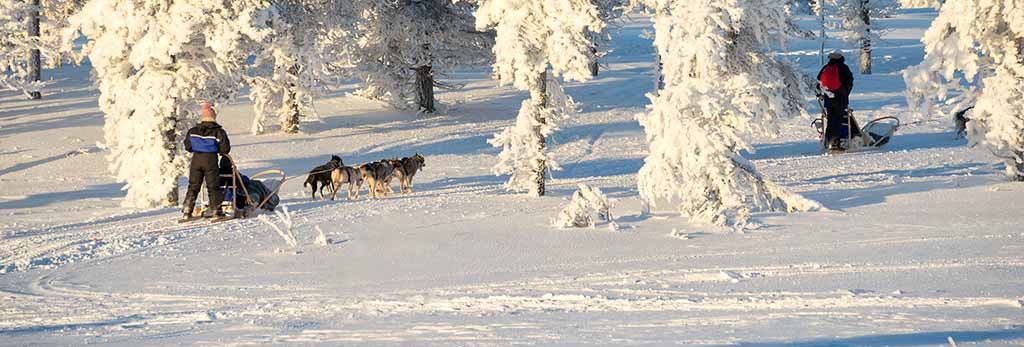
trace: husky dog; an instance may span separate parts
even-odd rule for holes
[[[400,189],[402,193],[412,193],[412,181],[417,172],[421,170],[425,165],[425,159],[418,152],[414,156],[402,158],[396,166],[394,172],[394,176],[398,177],[400,182]]]
[[[338,156],[332,155],[331,160],[327,163],[311,169],[304,184],[304,187],[312,185],[312,197],[315,201],[318,188],[318,184],[320,184],[319,190],[322,200],[326,199],[323,193],[323,188],[328,188],[333,193],[336,189],[331,178],[331,171],[343,165],[342,159]]]
[[[363,180],[367,182],[370,198],[376,198],[381,196],[379,195],[386,195],[384,184],[392,174],[395,169],[386,161],[380,161],[362,165],[358,167]]]
[[[391,173],[385,177],[383,184],[383,188],[385,191],[385,197],[389,194],[394,192],[391,186],[391,182],[394,177],[402,175],[398,172],[402,167],[402,160],[395,158],[391,159],[380,160],[382,163],[386,163],[388,165],[392,168]]]
[[[353,194],[355,199],[359,199],[359,194],[363,181],[362,175],[359,169],[347,166],[341,166],[330,173],[333,189],[331,200],[335,200],[337,192],[344,183],[348,183],[348,192],[347,199],[353,199]]]

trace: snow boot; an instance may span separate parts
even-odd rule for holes
[[[179,222],[177,223],[186,223],[194,221],[201,219],[200,217],[195,216],[190,212],[185,212],[183,217],[177,221]]]

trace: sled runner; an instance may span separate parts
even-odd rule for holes
[[[827,130],[827,121],[824,113],[813,121],[812,125],[819,134],[819,147],[822,153],[838,154],[842,153],[874,150],[882,147],[889,143],[892,137],[901,125],[898,118],[890,116],[885,116],[877,118],[860,127],[852,111],[848,109],[846,119],[842,123],[840,131],[842,138],[838,149],[829,149],[825,135]]]
[[[226,216],[214,217],[209,219],[214,223],[233,219],[254,217],[262,210],[273,211],[280,201],[278,193],[287,178],[284,172],[278,169],[265,170],[250,177],[240,173],[233,159],[229,156],[225,156],[231,168],[222,168],[221,176],[221,187],[216,188],[222,190],[224,198],[221,206]],[[203,212],[188,219],[184,219],[180,222],[190,222],[205,219],[202,218]],[[210,209],[208,200],[204,209],[196,209],[201,211]],[[276,180],[268,178],[279,175],[281,177]],[[204,185],[204,189],[210,188]],[[207,194],[200,194],[201,197]]]

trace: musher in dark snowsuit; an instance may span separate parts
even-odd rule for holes
[[[201,122],[189,130],[184,141],[185,149],[193,154],[189,171],[189,184],[183,207],[185,219],[190,219],[197,198],[202,185],[205,180],[209,197],[210,207],[214,212],[213,216],[220,217],[224,215],[221,206],[223,195],[219,188],[220,184],[218,160],[218,154],[228,154],[230,150],[230,143],[226,132],[216,121],[216,114],[209,103],[203,103],[202,108],[202,115]]]
[[[826,130],[825,137],[827,146],[831,149],[839,149],[839,139],[845,139],[846,129],[841,128],[846,126],[847,109],[849,108],[849,96],[852,91],[854,79],[851,70],[845,63],[845,59],[840,51],[835,51],[829,54],[829,61],[819,72],[817,79],[819,83],[818,96],[823,97],[826,116]],[[837,90],[830,90],[832,97],[820,90],[824,83],[823,76],[827,70],[839,76],[827,76],[825,80],[838,78],[840,85]],[[860,129],[852,129],[852,136],[858,136]]]

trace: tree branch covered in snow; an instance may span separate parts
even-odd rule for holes
[[[806,88],[794,67],[767,54],[768,45],[789,25],[784,0],[696,0],[692,1],[648,1],[655,12],[655,44],[662,59],[665,88],[656,95],[650,94],[651,102],[647,112],[636,116],[646,132],[650,152],[638,176],[639,192],[645,201],[656,208],[659,202],[674,203],[682,214],[698,221],[719,225],[744,223],[753,209],[813,210],[820,206],[764,179],[751,164],[739,156],[740,151],[751,149],[746,140],[752,132],[775,133],[772,124],[777,118],[806,114],[802,107],[803,93]]]
[[[925,57],[921,64],[904,70],[904,78],[908,87],[907,94],[908,104],[925,114],[938,113],[936,102],[954,103],[952,98],[959,93],[960,105],[974,104],[968,127],[971,142],[987,144],[998,155],[1006,159],[1006,173],[1011,179],[1024,180],[1024,7],[1016,0],[949,0],[943,5],[939,14],[921,40],[925,45]]]

